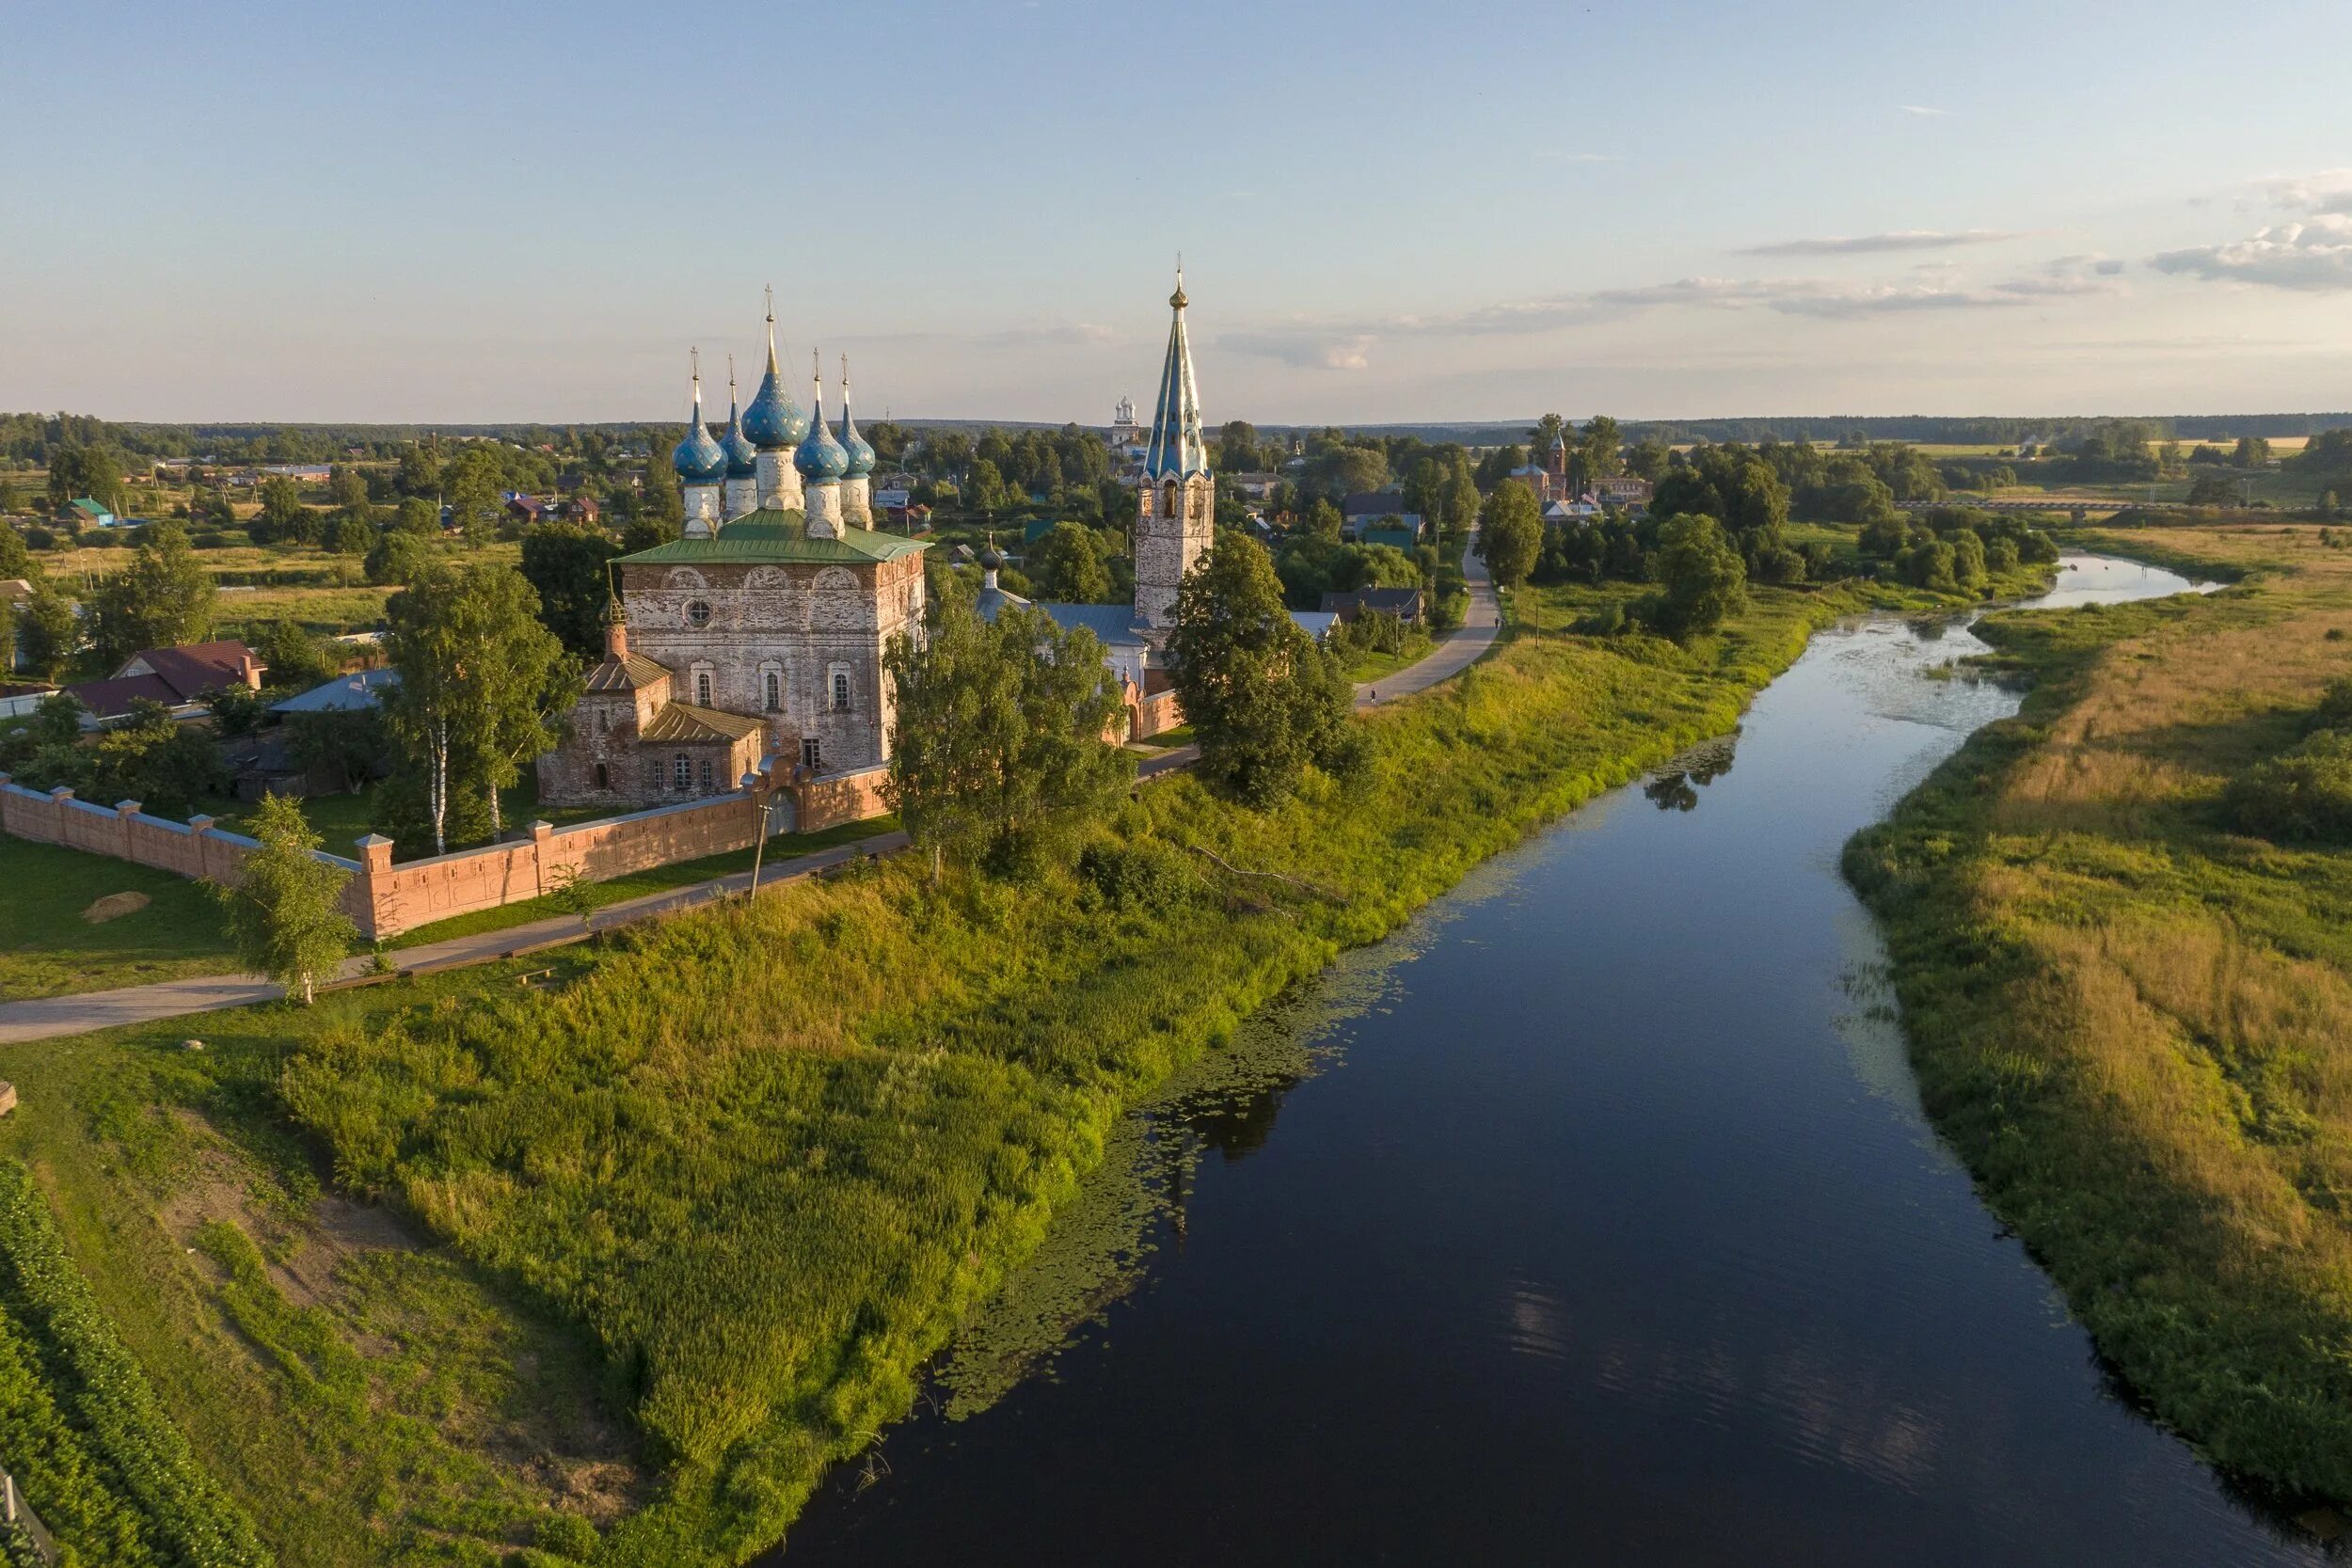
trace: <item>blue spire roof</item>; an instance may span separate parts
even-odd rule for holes
[[[757,451],[744,436],[741,418],[734,395],[731,376],[730,412],[727,432],[720,443],[725,455],[726,476],[730,481],[755,478]]]
[[[858,434],[851,412],[849,372],[845,355],[842,369],[842,411],[839,440],[847,454],[846,476],[850,477],[868,477],[876,467],[877,455],[873,447]]]
[[[787,395],[779,371],[774,332],[774,319],[771,306],[768,315],[768,359],[765,376],[743,413],[742,427],[745,436],[760,451],[786,451],[797,446],[808,431],[808,418]]]
[[[846,473],[850,454],[825,425],[821,405],[821,372],[818,371],[813,377],[815,388],[810,422],[806,434],[794,453],[794,466],[804,480],[815,482],[837,481]]]
[[[702,411],[698,367],[693,377],[692,414],[688,433],[673,451],[673,467],[681,483],[689,486],[717,484],[725,477],[727,464],[727,454],[707,430]]]
[[[1169,298],[1172,321],[1163,374],[1144,464],[1145,474],[1154,480],[1209,473],[1199,397],[1189,353],[1184,312],[1187,302],[1179,267],[1176,289]]]

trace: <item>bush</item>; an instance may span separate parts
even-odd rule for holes
[[[2344,677],[2332,682],[2327,689],[2313,718],[2312,728],[2352,730],[2352,677]],[[2341,640],[2341,628],[2330,628],[2327,635],[2329,640]]]
[[[536,1544],[543,1551],[560,1559],[584,1562],[593,1556],[601,1544],[598,1532],[590,1521],[577,1514],[553,1513],[541,1522],[536,1532]]]
[[[1627,626],[1628,619],[1622,601],[1612,600],[1574,623],[1571,629],[1581,635],[1605,637],[1617,635]]]
[[[2223,797],[2224,814],[2238,831],[2281,843],[2307,842],[2352,845],[2352,732],[2323,728],[2291,751],[2256,766],[2230,784]]]
[[[1089,846],[1082,851],[1077,867],[1090,905],[1119,910],[1166,911],[1188,897],[1198,883],[1194,869],[1176,847],[1153,838],[1133,843],[1105,842]]]

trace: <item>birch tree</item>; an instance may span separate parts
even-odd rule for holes
[[[280,983],[290,998],[298,990],[306,1006],[313,1003],[318,980],[332,977],[358,934],[356,925],[342,911],[341,897],[350,876],[317,855],[323,842],[291,797],[265,795],[251,823],[260,847],[246,858],[235,884],[213,884],[237,954],[246,966]]]
[[[387,784],[392,816],[411,809],[431,832],[437,855],[453,842],[497,835],[503,826],[498,792],[517,780],[522,765],[556,743],[547,717],[568,697],[568,671],[561,642],[539,620],[539,602],[530,584],[509,566],[485,564],[432,569],[388,604],[388,651],[402,678],[383,705],[396,756],[395,778]]]

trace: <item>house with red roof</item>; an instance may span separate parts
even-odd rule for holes
[[[111,677],[74,684],[64,689],[102,723],[129,715],[135,701],[144,700],[160,703],[180,717],[192,717],[204,711],[203,699],[211,693],[233,688],[259,690],[265,667],[242,640],[230,639],[144,650],[134,655]]]

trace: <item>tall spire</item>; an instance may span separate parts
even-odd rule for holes
[[[690,348],[692,424],[698,431],[704,427],[699,372],[699,351],[698,346]]]
[[[765,287],[766,311],[767,347],[768,353],[767,371],[771,377],[778,372],[778,361],[775,339],[775,317],[773,308],[773,289],[771,284]]]
[[[1165,364],[1144,465],[1146,474],[1153,480],[1209,472],[1198,391],[1189,353],[1184,316],[1187,302],[1179,258],[1175,289],[1169,297],[1172,318]]]

